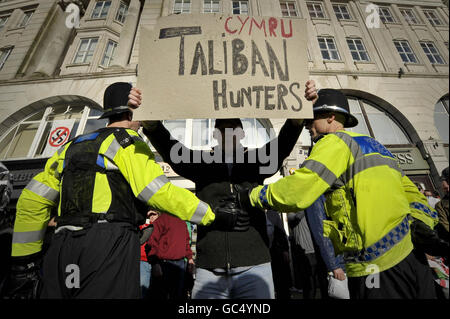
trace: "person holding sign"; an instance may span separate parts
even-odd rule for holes
[[[267,178],[275,174],[280,168],[284,160],[291,152],[303,128],[301,121],[295,120],[287,120],[277,137],[259,149],[246,149],[240,143],[245,133],[240,119],[216,119],[214,137],[219,144],[210,151],[195,151],[187,148],[173,137],[160,121],[143,121],[144,132],[149,138],[152,144],[163,158],[165,162],[169,163],[175,172],[195,183],[197,196],[210,205],[213,209],[241,190],[261,184]],[[274,298],[274,292],[265,216],[252,207],[241,215],[248,213],[250,219],[240,218],[236,227],[232,232],[214,227],[198,226],[197,249],[197,272],[192,295],[193,299],[205,299],[209,298],[222,299],[228,298],[241,299]],[[129,97],[129,105],[139,107],[142,102],[142,95],[139,89],[133,88]],[[306,83],[305,96],[309,101],[317,97],[314,80]],[[269,162],[261,154],[268,156]]]
[[[8,288],[7,296],[14,298],[37,297],[40,278],[40,262],[43,239],[52,208],[58,210],[55,234],[43,261],[42,298],[139,298],[141,293],[139,281],[139,234],[137,226],[144,223],[149,206],[197,224],[233,229],[237,217],[234,209],[220,208],[214,214],[209,205],[199,199],[189,191],[172,185],[155,160],[150,148],[138,135],[139,122],[133,121],[133,114],[127,105],[128,97],[131,87],[130,83],[112,83],[105,91],[104,100],[105,113],[100,118],[109,118],[109,125],[91,133],[80,135],[62,147],[47,161],[44,171],[36,175],[26,187],[18,200],[12,247],[12,273]]]
[[[327,214],[332,220],[324,220],[324,234],[332,240],[336,254],[343,254],[345,262],[351,299],[406,298],[435,298],[432,275],[423,254],[413,249],[412,230],[419,225],[432,228],[437,224],[437,214],[428,204],[426,199],[400,168],[395,158],[386,148],[373,138],[357,133],[345,131],[344,128],[355,127],[359,121],[350,113],[347,97],[339,91],[331,89],[324,89],[319,91],[317,100],[313,106],[314,120],[307,120],[306,126],[316,144],[302,166],[291,175],[269,185],[255,187],[250,191],[242,191],[237,197],[238,203],[243,209],[250,207],[264,209],[275,209],[282,212],[293,212],[305,209],[315,202],[319,196],[325,193],[326,197],[325,207]]]

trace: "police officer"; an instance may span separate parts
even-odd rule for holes
[[[241,192],[238,199],[241,205],[251,205],[261,208],[270,208],[285,212],[302,210],[308,207],[322,194],[326,195],[326,212],[332,220],[324,220],[324,234],[332,240],[337,254],[344,254],[351,298],[435,298],[433,280],[428,266],[421,256],[413,253],[409,215],[432,228],[437,224],[437,213],[429,207],[426,199],[399,167],[394,156],[382,145],[371,137],[347,131],[344,128],[357,126],[358,120],[350,114],[347,98],[341,92],[331,89],[323,89],[318,92],[318,98],[313,107],[314,120],[307,120],[306,125],[315,143],[310,155],[294,174],[286,177],[273,184],[256,187],[249,192]]]
[[[77,137],[62,147],[47,161],[44,171],[35,176],[23,191],[18,201],[12,248],[13,274],[8,295],[12,297],[32,297],[37,295],[37,285],[40,276],[39,265],[43,238],[52,208],[58,208],[57,227],[51,244],[43,260],[42,298],[140,298],[139,275],[139,235],[137,226],[143,224],[148,206],[175,215],[184,220],[203,225],[219,224],[223,227],[232,227],[237,217],[227,211],[215,215],[209,206],[189,191],[172,185],[162,171],[149,147],[136,132],[140,124],[132,120],[132,112],[127,105],[131,84],[119,82],[111,85],[105,90],[104,99],[105,112],[100,118],[109,118],[109,125],[94,132]]]

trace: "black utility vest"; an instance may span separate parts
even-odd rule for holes
[[[74,139],[66,151],[63,167],[60,210],[61,214],[56,220],[59,226],[70,225],[85,227],[90,224],[103,220],[110,222],[127,222],[133,225],[138,225],[144,222],[147,210],[146,205],[136,199],[129,184],[118,169],[108,171],[105,167],[103,155],[98,154],[103,141],[112,133],[121,147],[126,148],[135,142],[124,128],[103,128],[91,133],[82,135]],[[100,213],[93,213],[92,209],[94,193],[95,178],[97,173],[106,174],[108,184],[103,187],[110,187],[112,198],[108,211]],[[95,191],[101,191],[98,184]]]

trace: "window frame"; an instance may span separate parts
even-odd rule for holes
[[[280,0],[279,3],[282,15],[282,17],[299,17],[299,12],[297,8],[297,5],[295,1],[284,0]],[[294,6],[295,15],[291,15],[291,12],[289,8],[289,4],[293,4]],[[284,15],[282,5],[286,5],[287,10],[288,14],[289,15]]]
[[[108,39],[102,58],[100,65],[106,68],[110,66],[112,61],[113,61],[115,52],[118,46],[118,42],[114,41],[115,40]],[[109,46],[112,42],[113,47],[112,49],[111,56],[107,56],[107,54]],[[108,59],[108,63],[106,64],[104,64],[104,62],[106,58]]]
[[[353,18],[350,12],[348,5],[344,3],[332,3],[333,10],[337,19],[340,21],[349,21],[353,20]],[[344,18],[344,13],[342,12],[342,8],[345,8],[349,17],[350,18]],[[339,12],[336,12],[336,6],[339,10]],[[339,18],[338,14],[342,15],[341,16],[341,18]]]
[[[323,4],[324,3],[314,2],[306,2],[307,7],[309,15],[311,19],[327,19],[327,15],[324,9]],[[318,12],[322,13],[323,17],[316,16]],[[313,6],[313,11],[310,10],[310,6]],[[319,11],[317,10],[316,6],[319,6],[320,10]],[[310,14],[313,12],[314,12],[314,17]]]
[[[93,57],[96,49],[96,47],[99,41],[99,37],[90,37],[86,38],[80,38],[80,41],[78,47],[76,51],[73,59],[72,64],[87,64],[92,62],[92,60],[88,62],[86,62],[86,56],[88,52],[89,52],[91,48],[92,40],[96,40],[95,46],[94,47],[92,51],[93,51],[92,57]],[[87,49],[84,54],[83,57],[82,62],[76,62],[77,57],[79,54],[82,43],[86,40],[88,40],[88,44]]]
[[[365,108],[364,103],[365,103],[374,108],[378,111],[384,113],[400,130],[406,138],[409,144],[382,144],[387,147],[395,146],[393,147],[405,146],[409,146],[414,145],[410,137],[400,123],[390,114],[383,109],[378,106],[374,103],[366,99],[359,97],[351,95],[346,95],[347,99],[352,99],[357,101],[359,105],[362,115],[364,119],[365,123],[364,123],[368,130],[369,134],[372,138],[377,138],[375,135],[374,130],[369,119],[369,114]]]
[[[0,15],[0,21],[3,21],[3,23],[0,23],[0,32],[1,32],[3,28],[4,28],[8,21],[10,17],[10,14],[2,14],[4,15]],[[3,19],[5,20],[2,20]]]
[[[246,0],[233,0],[231,4],[232,4],[231,9],[233,15],[250,15],[250,1]],[[237,3],[239,4],[239,13],[234,13],[234,4]],[[247,7],[247,13],[243,13],[242,10],[242,3],[246,3]]]
[[[397,22],[391,10],[390,11],[390,7],[385,6],[381,6],[379,7],[379,11],[380,21],[381,21],[386,24],[387,23],[397,23]],[[386,15],[386,13],[382,11],[385,10],[390,14]],[[388,21],[385,19],[390,18],[392,19],[392,21]]]
[[[8,46],[10,47],[5,47],[0,49],[0,71],[2,70],[7,60],[11,54],[11,53],[14,48],[14,46]],[[3,53],[6,52],[5,54]]]
[[[365,46],[362,38],[355,38],[347,37],[346,40],[348,47],[353,59],[353,61],[358,62],[369,62],[371,61],[370,56]],[[354,42],[358,40],[363,48],[363,51],[359,50],[357,44]],[[351,49],[349,44],[348,41],[352,41],[352,42],[356,49],[354,50]],[[363,52],[367,56],[367,60],[365,60],[361,58],[361,53]],[[359,60],[355,60],[355,59],[352,53],[354,52],[358,54]]]
[[[27,10],[23,11],[24,14],[18,26],[18,28],[22,28],[26,27],[29,23],[33,15],[35,10]]]
[[[98,0],[100,1],[96,1],[91,14],[90,18],[93,19],[105,19],[108,17],[109,11],[111,7],[112,1],[110,0]],[[101,9],[99,11],[98,16],[94,16],[96,8],[98,3],[102,3]],[[107,9],[105,16],[102,17],[102,13],[104,10],[106,2],[107,3],[109,3],[109,7]]]
[[[412,8],[399,8],[400,11],[402,15],[406,22],[410,25],[417,25],[422,24],[422,23],[418,17],[417,17]],[[413,20],[415,21],[412,21]]]
[[[404,63],[419,64],[419,60],[415,53],[411,47],[408,40],[393,40],[394,45],[401,59]],[[416,62],[411,62],[408,54],[412,54],[414,57],[416,61]],[[404,50],[404,46],[405,42],[410,51],[410,53]],[[404,52],[400,52],[397,45],[396,46],[396,42],[399,43],[403,51]],[[408,56],[408,61],[404,61],[402,54],[404,54],[407,58]]]
[[[322,57],[324,61],[342,61],[342,59],[340,55],[339,50],[336,44],[335,38],[331,36],[319,36],[317,37],[319,45],[320,52],[321,50]],[[328,54],[329,54],[330,58],[331,59],[327,59],[325,58],[323,52],[325,50],[320,47],[320,40],[323,39],[326,45]],[[332,40],[335,47],[335,49],[332,49],[330,50],[327,39],[328,40]],[[335,50],[338,57],[339,58],[335,59],[331,58],[332,56],[331,52]]]
[[[114,20],[120,23],[125,23],[129,7],[129,6],[126,2],[122,1],[120,1],[119,7],[117,10]],[[119,16],[119,14],[122,18],[121,20]],[[124,10],[120,10],[123,8],[125,8]]]
[[[448,64],[446,62],[440,53],[438,49],[432,41],[420,41],[419,43],[421,46],[425,54],[429,60],[431,64],[442,65]],[[439,63],[436,58],[436,56],[439,57],[442,62],[443,63]],[[433,53],[431,49],[430,51],[430,45],[436,52],[437,53]],[[426,52],[424,46],[424,44],[429,52],[429,53]]]
[[[203,0],[202,3],[203,6],[202,11],[204,13],[220,13],[221,11],[221,1],[219,0]],[[210,11],[205,11],[205,3],[208,2],[210,6]],[[217,3],[218,5],[218,11],[213,11],[213,3]]]
[[[435,9],[423,9],[423,12],[425,16],[431,25],[435,27],[438,26],[442,26],[444,25],[442,21],[439,17]],[[431,15],[434,15],[434,17],[429,16]],[[438,21],[438,23],[435,22]]]
[[[49,118],[58,106],[49,105],[43,110],[42,109],[34,112],[12,126],[0,137],[0,142],[2,142],[14,131],[12,138],[8,143],[6,151],[4,155],[0,160],[16,160],[25,159],[46,158],[50,157],[37,154],[39,147],[44,140],[45,130],[48,124],[55,120],[49,120]],[[28,148],[27,155],[20,157],[6,157],[21,125],[29,125],[31,124],[37,124],[37,128],[34,136]],[[84,132],[88,121],[92,119],[98,119],[100,115],[89,116],[92,109],[102,111],[102,110],[93,106],[84,105],[79,112],[82,115],[74,120],[79,122],[74,136],[78,136]],[[42,116],[40,119],[30,120],[33,116],[43,111]],[[58,115],[64,114],[71,111],[70,105],[67,104],[66,112],[58,113]]]
[[[175,14],[180,14],[191,13],[191,9],[192,1],[190,0],[174,0],[173,3],[173,8],[172,13]],[[176,11],[176,3],[181,3],[180,12]],[[189,7],[188,11],[184,11],[184,5],[186,4],[189,3]]]

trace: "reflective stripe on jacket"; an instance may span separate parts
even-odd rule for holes
[[[123,148],[112,133],[100,145],[98,164],[108,170],[119,170],[129,184],[135,197],[149,206],[161,211],[170,213],[184,220],[203,225],[209,225],[214,219],[214,215],[210,207],[189,191],[171,184],[164,174],[161,168],[154,160],[154,156],[149,147],[134,130],[125,130],[132,138],[134,142]],[[47,161],[44,171],[36,175],[25,188],[18,200],[12,247],[12,256],[24,256],[36,253],[41,250],[46,227],[50,217],[50,211],[58,205],[60,199],[61,179],[66,151],[71,143],[68,143],[59,150]],[[105,173],[97,172],[92,200],[92,213],[102,213],[107,212],[112,201],[111,192]],[[58,210],[58,216],[61,216],[60,204]]]
[[[300,169],[290,176],[286,177],[271,185],[260,186],[251,192],[251,203],[260,207],[271,207],[280,211],[298,211],[308,207],[324,192],[326,196],[325,206],[327,214],[332,220],[324,222],[324,234],[332,239],[336,254],[360,251],[376,243],[403,221],[408,214],[425,221],[428,225],[433,227],[437,221],[434,211],[429,207],[426,199],[400,169],[393,155],[383,146],[371,137],[351,132],[340,131],[327,135],[316,144]],[[408,233],[379,257],[369,262],[347,263],[346,268],[348,275],[354,277],[368,275],[374,271],[382,271],[393,267],[407,256],[413,248],[410,233]]]

